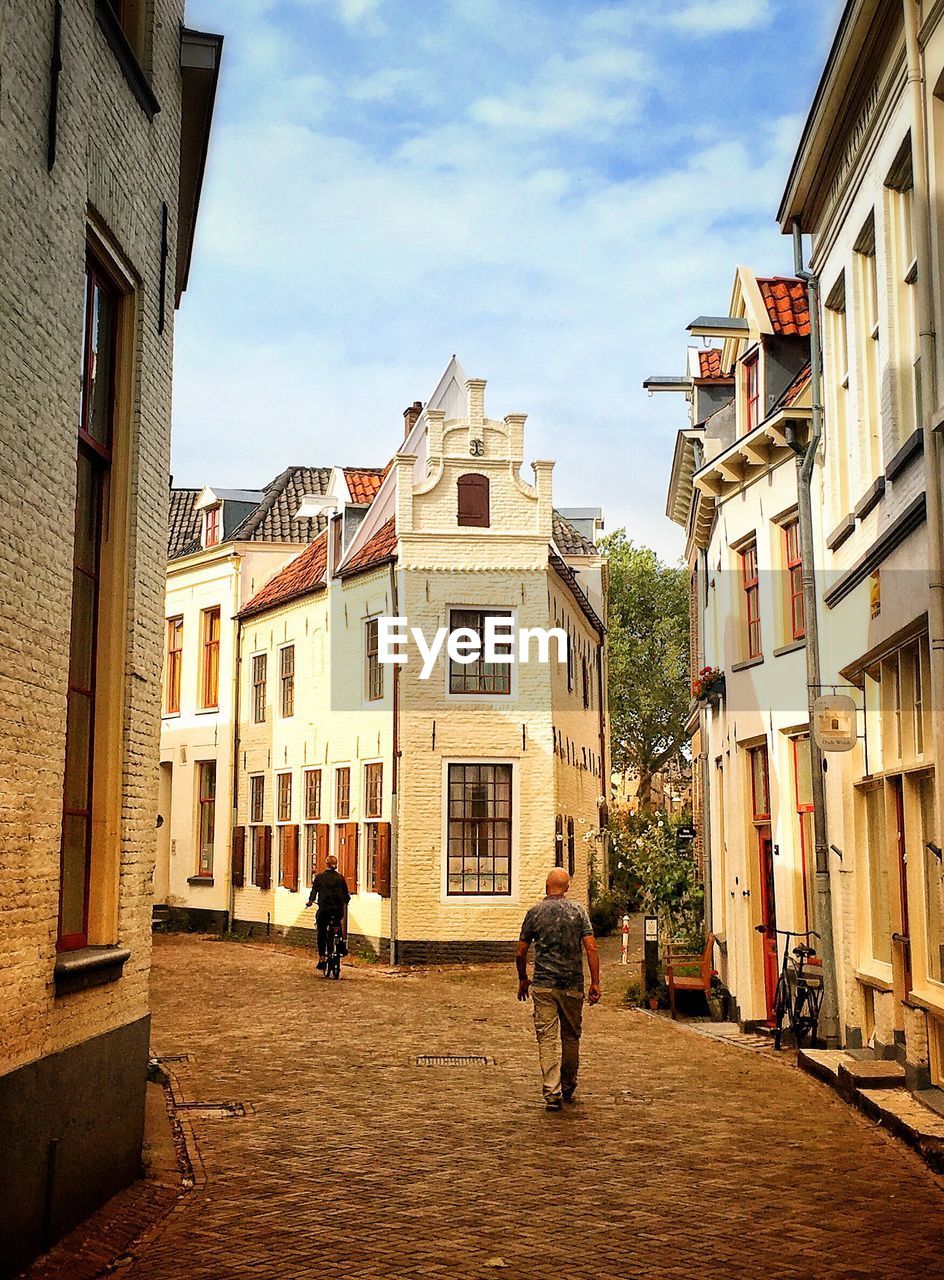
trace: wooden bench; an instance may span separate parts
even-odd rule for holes
[[[671,1013],[673,1020],[677,1018],[676,1007],[676,990],[702,991],[706,998],[710,992],[713,969],[713,950],[715,939],[714,934],[709,934],[703,952],[699,954],[683,953],[675,950],[674,944],[670,944],[664,961],[666,981],[668,985]]]

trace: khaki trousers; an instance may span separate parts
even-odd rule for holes
[[[560,1099],[562,1090],[571,1091],[576,1084],[579,1061],[579,1043],[582,1025],[583,993],[576,991],[532,986],[530,991],[543,1080],[543,1093],[545,1100]]]

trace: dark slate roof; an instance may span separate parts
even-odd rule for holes
[[[597,548],[564,517],[555,509],[552,515],[552,535],[555,543],[559,550],[565,554],[584,556],[594,556],[598,554]]]
[[[169,560],[199,549],[200,541],[200,515],[192,510],[200,489],[178,489],[170,488],[169,500],[168,555]]]
[[[330,480],[332,468],[289,467],[265,487],[258,503],[245,502],[247,491],[238,491],[239,498],[224,499],[224,541],[310,543],[327,525],[325,516],[295,521],[292,517],[306,494],[325,494]],[[171,489],[170,496],[168,559],[174,559],[201,550],[201,516],[192,509],[201,489]],[[238,523],[230,524],[234,513]]]

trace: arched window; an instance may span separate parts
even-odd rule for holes
[[[486,476],[479,474],[466,474],[458,478],[458,524],[462,526],[489,527],[489,482]]]

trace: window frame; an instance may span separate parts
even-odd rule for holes
[[[198,817],[197,826],[197,863],[194,876],[201,879],[212,879],[214,874],[215,837],[216,831],[216,804],[217,760],[202,761],[196,762],[196,786]],[[212,795],[205,795],[204,780],[210,770],[212,771]],[[204,849],[208,844],[209,850],[208,868],[204,870]],[[209,836],[205,832],[205,822],[209,828]]]
[[[220,644],[222,632],[221,621],[221,606],[217,605],[201,609],[201,656],[200,679],[200,710],[206,712],[214,712],[219,710],[220,668]],[[215,701],[208,701],[209,689],[214,682]],[[214,640],[212,633],[212,621],[216,618],[217,634]]]
[[[756,428],[762,420],[760,398],[760,380],[759,351],[755,351],[743,359],[744,377],[745,429],[744,434],[748,434]]]
[[[279,710],[281,719],[286,719],[294,717],[295,701],[295,643],[293,641],[282,645],[279,649]]]
[[[769,760],[769,752],[767,742],[753,745],[746,748],[749,768],[751,793],[751,820],[753,824],[766,826],[772,823]],[[764,783],[766,804],[766,812],[758,807],[757,784],[755,761],[758,757],[762,760],[762,769],[761,774]]]
[[[383,813],[383,760],[365,762],[363,775],[364,795],[364,820],[381,820]],[[377,805],[371,807],[375,799]]]
[[[263,825],[265,821],[265,773],[249,774],[248,801],[248,826],[254,826]],[[258,799],[258,810],[255,808]]]
[[[204,511],[204,549],[210,549],[219,545],[222,539],[222,517],[221,504],[218,503]]]
[[[274,826],[291,825],[294,802],[293,789],[293,771],[289,769],[275,771],[274,802]],[[287,795],[287,805],[283,803]],[[282,786],[287,780],[287,787]]]
[[[166,618],[165,626],[164,716],[180,716],[184,633],[184,614],[179,614]]]
[[[446,653],[445,664],[446,695],[450,699],[476,701],[484,699],[513,699],[516,693],[515,662],[487,664],[483,656],[468,664],[455,663]],[[516,612],[513,608],[476,605],[449,605],[446,610],[447,626],[450,633],[457,629],[468,628],[476,631],[484,647],[484,621],[486,617],[509,618],[514,629]],[[469,674],[480,668],[479,679],[486,678],[498,679],[498,674],[507,673],[503,681],[504,687],[496,690],[453,687],[457,678],[465,682],[472,678]],[[474,615],[479,619],[478,626],[473,626],[467,621],[458,621],[460,617],[468,618]],[[496,674],[487,675],[485,669],[491,666]]]
[[[250,661],[250,675],[252,720],[253,724],[262,724],[266,722],[267,700],[267,651],[262,651],[252,655]]]
[[[519,804],[519,784],[518,760],[514,758],[457,757],[442,759],[442,856],[441,902],[445,905],[461,907],[480,905],[517,903],[519,896],[518,840]],[[475,821],[508,821],[508,891],[454,892],[449,889],[450,867],[449,839],[451,818],[451,796],[450,785],[453,768],[488,767],[508,769],[509,803],[509,819],[475,819]]]
[[[351,794],[351,765],[336,765],[334,769],[334,786],[333,790],[334,810],[334,822],[350,822],[352,809]],[[342,790],[342,775],[346,775],[346,784]],[[346,806],[342,809],[341,803],[343,793]]]
[[[365,678],[365,701],[370,702],[382,701],[384,694],[384,665],[379,660],[379,616],[365,619],[364,628]]]
[[[783,533],[784,559],[787,576],[786,581],[786,597],[787,611],[790,623],[790,636],[795,642],[804,639],[806,635],[805,620],[805,601],[802,577],[803,568],[799,537],[799,519],[796,515],[782,524]]]
[[[756,538],[737,549],[744,606],[744,628],[743,635],[746,642],[746,660],[752,660],[763,656],[763,651],[759,597],[759,573],[757,559],[757,543]],[[756,648],[754,648],[754,638],[756,633]]]

